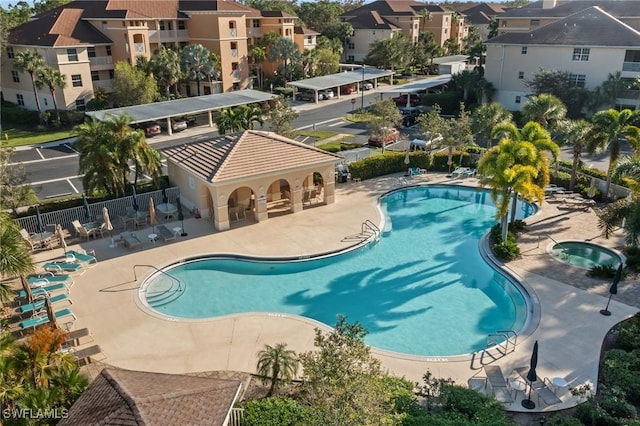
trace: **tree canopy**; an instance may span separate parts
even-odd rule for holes
[[[157,97],[157,84],[153,77],[149,75],[142,70],[132,66],[127,61],[118,61],[115,65],[113,84],[113,91],[111,95],[111,99],[115,105],[119,107],[152,103]]]

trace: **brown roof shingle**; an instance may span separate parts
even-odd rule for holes
[[[167,158],[206,180],[213,183],[227,181],[252,176],[294,169],[306,166],[331,164],[343,160],[340,156],[320,150],[305,144],[283,137],[271,132],[249,130],[243,132],[220,136],[206,141],[198,141],[166,149],[164,153]]]
[[[67,417],[57,424],[64,426],[75,425],[176,425],[181,424],[222,425],[232,407],[239,392],[241,385],[240,381],[115,369],[104,369],[85,391],[70,409]]]

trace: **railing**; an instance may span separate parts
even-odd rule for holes
[[[362,233],[365,234],[372,232],[374,237],[378,240],[380,233],[380,229],[372,222],[368,219],[362,223]]]
[[[112,56],[95,56],[97,57],[93,57],[89,58],[91,67],[92,66],[109,65],[113,64],[113,60]]]
[[[136,268],[140,267],[144,267],[151,268],[160,273],[167,276],[171,280],[171,284],[170,288],[156,294],[150,295],[152,296],[147,295],[147,302],[156,307],[165,304],[175,299],[168,300],[171,295],[177,294],[176,298],[183,294],[184,289],[181,281],[177,278],[163,270],[160,269],[152,265],[144,264],[138,264],[133,266],[134,276],[134,281],[138,281],[137,277]],[[174,289],[173,283],[177,283],[177,288]],[[151,296],[154,300],[148,300]],[[151,302],[155,301],[155,303]]]
[[[511,352],[515,351],[515,347],[517,342],[517,333],[512,330],[500,330],[488,335],[487,340],[487,347],[491,347],[496,346],[499,350],[502,349],[503,351],[503,356]],[[511,350],[508,349],[511,347]]]
[[[114,91],[113,90],[113,79],[107,79],[105,80],[96,80],[92,81],[94,88],[100,88],[108,92]]]
[[[240,426],[242,425],[242,421],[244,409],[242,408],[232,408],[231,412],[230,413],[228,426]]]
[[[145,44],[143,43],[134,43],[135,53],[145,53],[146,49],[145,48]]]
[[[230,49],[231,57],[232,57],[236,58],[238,55],[238,49]]]
[[[231,28],[230,27],[229,32],[230,37],[237,37],[237,29],[233,28]]]
[[[232,70],[232,76],[234,80],[239,80],[240,78],[240,72],[238,70],[234,70],[233,72]]]
[[[127,216],[127,210],[132,207],[132,197],[128,196],[122,198],[89,204],[90,219],[101,218],[103,213],[103,207],[107,207],[112,223],[119,216]],[[73,229],[71,222],[77,219],[82,221],[87,219],[84,205],[72,208],[43,213],[41,215],[43,224],[60,224],[64,228]],[[162,191],[155,191],[151,192],[138,194],[136,198],[137,203],[141,210],[145,210],[149,203],[149,199],[153,198],[156,204],[162,201]],[[25,229],[31,233],[37,233],[38,229],[37,217],[34,215],[16,219],[15,221],[20,227]],[[178,186],[165,189],[169,202],[175,204],[175,200],[179,197],[180,193]],[[117,223],[113,223],[115,228]]]
[[[403,177],[398,177],[398,181],[401,187],[407,187],[409,184],[407,180]]]
[[[623,64],[622,71],[639,72],[640,72],[640,62],[623,62]]]

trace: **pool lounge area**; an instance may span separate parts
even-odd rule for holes
[[[336,187],[336,203],[294,215],[286,215],[248,226],[239,223],[226,232],[215,232],[211,223],[204,219],[187,219],[183,226],[189,235],[166,244],[144,242],[142,250],[130,253],[124,248],[110,248],[108,238],[81,244],[85,248],[93,248],[100,262],[80,277],[73,289],[74,311],[78,318],[73,328],[89,327],[106,356],[105,364],[131,369],[169,373],[184,373],[223,370],[250,372],[255,371],[256,355],[265,345],[286,342],[291,349],[301,352],[313,349],[314,327],[329,329],[319,322],[293,315],[279,314],[242,314],[214,319],[195,321],[165,320],[147,313],[136,304],[138,288],[143,278],[153,272],[151,267],[135,266],[139,280],[134,282],[134,265],[165,266],[181,258],[217,253],[232,253],[259,256],[305,256],[347,247],[353,243],[342,239],[358,232],[363,221],[382,222],[376,203],[380,195],[398,186],[397,175],[362,182],[341,184]],[[546,250],[549,240],[544,236],[551,234],[555,240],[594,238],[594,242],[614,248],[622,245],[621,235],[608,240],[597,237],[595,214],[591,211],[564,211],[553,205],[544,204],[538,215],[530,219],[529,232],[521,237],[522,258],[508,265],[508,271],[519,278],[532,293],[540,312],[529,335],[519,335],[514,351],[502,357],[495,353],[449,358],[445,356],[423,357],[373,350],[386,368],[395,374],[420,382],[427,369],[437,376],[452,378],[459,384],[478,383],[484,375],[483,364],[499,365],[506,376],[516,375],[516,369],[528,366],[534,340],[539,342],[538,376],[550,378],[566,378],[569,387],[589,383],[593,389],[597,379],[600,350],[603,338],[612,326],[638,311],[640,296],[630,282],[622,282],[609,307],[612,315],[606,318],[598,313],[607,302],[609,283],[587,278],[581,270],[551,260]],[[414,183],[449,183],[475,185],[476,179],[457,180],[442,175],[428,174],[413,179]],[[550,406],[539,403],[534,411],[553,411],[575,405],[576,400],[566,391],[561,403]],[[504,405],[509,411],[528,411],[521,406],[522,392],[514,391],[515,402]],[[54,256],[62,256],[61,249],[37,254],[36,259],[40,264]],[[584,235],[584,229],[593,229],[593,235]]]

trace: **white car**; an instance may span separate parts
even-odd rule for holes
[[[322,90],[318,92],[318,98],[322,100],[326,100],[331,99],[334,97],[334,92],[330,89],[325,89],[327,90]]]
[[[372,90],[374,88],[372,83],[366,82],[362,84],[363,90]]]

